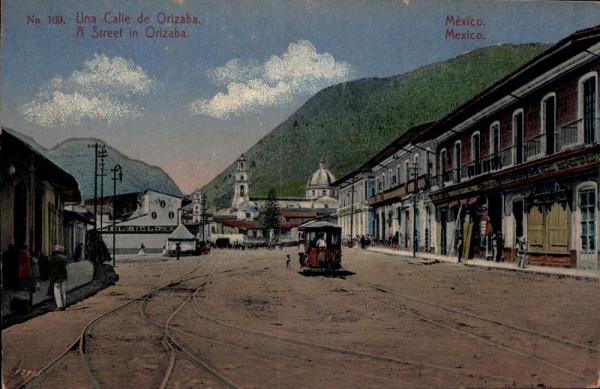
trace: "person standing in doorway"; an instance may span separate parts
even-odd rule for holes
[[[178,261],[180,258],[181,248],[180,243],[176,243],[176,247],[175,252],[176,250],[176,257]]]
[[[30,258],[29,254],[27,250],[27,245],[23,244],[18,254],[18,280],[19,290],[26,290],[29,284],[30,276]]]
[[[525,237],[522,236],[517,238],[516,249],[517,253],[518,265],[519,268],[525,268],[525,257],[527,249],[527,243]]]
[[[62,246],[56,245],[54,248],[50,261],[50,283],[53,285],[55,301],[57,306],[56,310],[65,310],[66,306],[66,283],[68,278],[66,257],[64,256]]]
[[[461,234],[458,235],[458,236],[456,248],[457,254],[457,261],[459,264],[462,260],[463,248],[463,239]]]
[[[494,235],[493,242],[493,247],[494,261],[496,262],[500,262],[501,260],[504,247],[504,240],[502,235],[500,231],[499,231]]]

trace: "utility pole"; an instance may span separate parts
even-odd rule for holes
[[[418,174],[419,169],[418,162],[414,161],[413,164],[413,176],[414,180],[413,201],[413,257],[416,257],[417,245],[418,245],[417,234],[417,203],[418,181]]]
[[[104,194],[103,190],[104,188],[103,184],[104,182],[104,177],[106,176],[105,172],[105,168],[104,159],[107,155],[107,152],[105,148],[105,145],[101,145],[101,149],[98,156],[100,163],[100,191],[101,195],[100,196],[101,200],[100,209],[100,228],[102,231],[103,225],[103,214]]]
[[[116,199],[116,191],[117,171],[119,175],[118,180],[122,182],[123,173],[122,172],[122,167],[118,164],[110,171],[113,171],[113,201],[112,199],[113,215],[112,221],[113,227],[113,240],[112,244],[113,248],[113,267],[117,266],[116,265],[115,259],[116,257]]]
[[[206,211],[207,202],[206,195],[202,193],[201,198],[201,220],[200,222],[202,230],[202,241],[205,242],[205,234],[206,216]]]
[[[354,190],[355,178],[353,175],[352,179],[351,192],[351,200],[350,221],[350,246],[351,248],[354,244],[353,224],[354,220]]]

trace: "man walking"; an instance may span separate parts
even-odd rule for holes
[[[56,245],[54,248],[50,261],[50,282],[54,287],[54,295],[57,307],[56,310],[65,310],[66,306],[66,283],[68,276],[66,259],[62,252],[62,246]]]
[[[517,242],[516,247],[518,263],[518,267],[523,268],[525,268],[525,256],[527,249],[527,243],[525,239],[526,238],[522,236],[517,238]]]

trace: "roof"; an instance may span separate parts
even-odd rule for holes
[[[168,238],[168,240],[195,240],[195,236],[182,224],[179,224],[178,226],[171,234]]]
[[[307,183],[307,189],[314,189],[329,188],[335,180],[335,178],[331,172],[325,168],[325,164],[323,160],[320,161],[319,168],[312,174]]]
[[[197,238],[187,229],[187,227],[182,224],[181,224],[177,226],[177,228],[169,236],[168,240],[193,240]]]
[[[2,151],[1,156],[4,161],[19,162],[28,166],[32,163],[34,164],[36,173],[45,180],[47,181],[58,191],[65,202],[81,203],[81,194],[79,190],[78,184],[74,177],[59,167],[45,155],[43,149],[33,141],[13,130],[5,128],[0,128],[0,135]]]
[[[258,229],[259,225],[255,222],[246,221],[238,220],[222,220],[221,223],[226,226],[239,229]]]
[[[594,27],[578,31],[563,39],[549,49],[522,65],[514,71],[482,91],[435,123],[427,130],[420,133],[414,141],[420,142],[427,137],[433,138],[441,135],[470,117],[501,99],[511,97],[515,102],[522,97],[513,95],[515,89],[544,74],[569,58],[573,58],[576,54],[587,52],[590,58],[597,58],[597,54],[591,52],[587,49],[600,41],[600,25]]]
[[[299,226],[300,230],[317,228],[322,229],[341,229],[341,227],[336,224],[330,222],[319,220],[313,220],[315,221],[310,221]]]
[[[295,218],[314,218],[316,217],[316,213],[312,211],[296,211],[282,210],[280,215],[284,218],[288,219]]]
[[[350,172],[332,184],[338,187],[347,182],[354,181],[355,177],[363,173],[371,173],[371,169],[393,155],[404,147],[414,142],[414,139],[436,122],[427,122],[408,129],[399,137],[358,168]]]

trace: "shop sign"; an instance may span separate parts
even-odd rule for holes
[[[176,226],[175,225],[167,226],[158,226],[150,225],[148,226],[115,226],[114,232],[122,234],[158,234],[171,233],[175,230]],[[101,232],[106,233],[108,232],[113,233],[113,226],[109,225]]]

